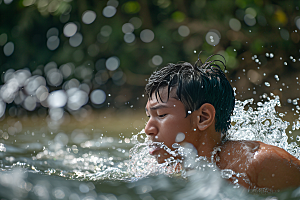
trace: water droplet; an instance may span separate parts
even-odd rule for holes
[[[287,65],[287,62],[284,62],[284,65]]]
[[[94,90],[90,95],[90,97],[91,101],[95,104],[100,104],[104,103],[106,99],[106,95],[104,91],[99,89]]]
[[[214,30],[210,30],[206,35],[206,42],[211,45],[213,46],[217,45],[220,41],[221,35],[219,32],[220,31]]]
[[[84,12],[82,16],[82,19],[83,23],[88,24],[89,24],[93,23],[96,18],[96,13],[94,11],[88,10]]]
[[[230,169],[224,169],[222,170],[221,171],[221,177],[225,179],[229,179],[235,174],[234,171],[233,171]]]
[[[54,91],[49,95],[47,100],[49,105],[49,107],[55,108],[64,107],[67,102],[67,96],[65,92],[66,91],[61,90],[57,90],[55,91]]]
[[[135,41],[135,35],[132,33],[126,33],[124,36],[124,41],[127,43],[131,43]]]
[[[269,82],[265,82],[265,85],[268,87],[270,87],[270,83]]]
[[[130,23],[127,23],[123,24],[122,28],[122,32],[125,34],[128,33],[132,33],[134,30],[134,26]]]
[[[86,184],[82,183],[83,184],[80,184],[79,188],[80,192],[84,193],[88,193],[89,192],[89,188]]]
[[[152,63],[157,66],[161,65],[163,61],[162,57],[160,55],[156,55],[152,57]]]
[[[72,37],[77,32],[77,28],[78,29],[76,24],[72,22],[70,22],[66,24],[63,29],[63,32],[66,37]]]
[[[175,142],[182,142],[185,138],[185,134],[180,132],[181,133],[178,133],[176,137]]]
[[[298,104],[297,99],[294,99],[293,101],[293,105],[297,105]]]
[[[104,16],[108,18],[112,17],[116,14],[116,10],[117,11],[115,7],[111,6],[108,6],[104,8],[102,13],[103,13]]]
[[[14,43],[13,42],[9,42],[6,44],[5,45],[3,48],[3,51],[6,56],[8,56],[12,55],[12,54],[14,51]]]
[[[71,37],[70,36],[69,43],[72,47],[76,47],[78,46],[82,43],[83,39],[83,37],[81,33],[77,33]]]
[[[182,147],[179,145],[181,144],[176,143],[175,143],[171,146],[175,149]]]
[[[273,58],[274,56],[274,54],[272,53],[270,53],[270,58]]]
[[[231,18],[229,21],[229,25],[231,29],[235,31],[239,31],[241,28],[241,23],[238,19],[234,18]]]
[[[120,61],[118,57],[112,56],[114,57],[111,57],[107,59],[105,65],[106,63],[106,68],[111,71],[112,71],[116,70],[119,66],[120,65]]]
[[[183,25],[179,27],[178,30],[179,35],[183,36],[181,37],[186,37],[190,34],[190,30],[187,26]]]
[[[144,29],[146,30],[141,31],[140,35],[140,39],[144,42],[147,43],[151,43],[149,42],[153,41],[155,36],[153,31],[149,29]]]

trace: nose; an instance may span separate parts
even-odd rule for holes
[[[145,127],[145,133],[150,136],[154,136],[157,135],[158,131],[157,127],[154,120],[150,117],[150,118],[147,123]]]

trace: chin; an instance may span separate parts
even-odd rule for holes
[[[165,158],[162,158],[158,157],[156,159],[159,164],[165,163],[165,161],[166,163]]]
[[[161,157],[160,158],[158,153],[157,155],[153,155],[158,163],[161,164],[165,162],[165,158]]]
[[[166,162],[166,158],[167,159],[171,157],[171,155],[160,155],[160,157],[157,156],[159,155],[155,155],[155,157],[158,163],[161,164]],[[176,157],[175,156],[175,160],[177,159],[181,159]]]
[[[171,156],[162,155],[161,153],[157,153],[153,155],[156,159],[156,161],[160,164],[167,162],[164,160],[168,158]]]
[[[165,150],[161,149],[157,150],[159,151],[154,151],[152,154],[156,159],[159,164],[165,163],[168,158],[172,157],[172,155],[168,154]],[[177,159],[182,159],[179,157],[175,157],[174,159],[176,160]]]

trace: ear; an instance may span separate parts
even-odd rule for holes
[[[204,131],[205,130],[212,125],[214,125],[215,117],[215,110],[214,106],[208,103],[204,103],[197,111],[197,126],[200,131]]]

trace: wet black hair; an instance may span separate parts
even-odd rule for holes
[[[216,131],[220,131],[223,135],[223,139],[230,126],[230,117],[233,111],[235,103],[234,91],[221,68],[217,63],[221,63],[226,71],[225,60],[223,56],[224,62],[221,60],[210,60],[210,58],[217,55],[211,55],[203,64],[198,55],[198,59],[194,65],[187,62],[184,62],[175,64],[171,63],[152,73],[145,87],[145,92],[150,100],[153,93],[158,101],[158,97],[162,101],[159,90],[160,88],[167,87],[168,91],[168,99],[169,99],[171,88],[177,87],[176,93],[176,97],[172,97],[179,99],[184,104],[186,111],[186,117],[192,112],[199,109],[204,103],[209,103],[213,105],[216,111],[215,118],[216,121],[215,126]]]

